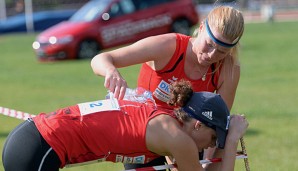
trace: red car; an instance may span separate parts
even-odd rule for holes
[[[36,40],[32,45],[39,60],[83,59],[92,57],[99,53],[100,50],[126,44],[131,43],[149,36],[173,32],[183,33],[189,35],[191,27],[197,24],[199,19],[193,0],[91,0],[75,13],[68,21],[62,22],[44,31],[38,35]]]

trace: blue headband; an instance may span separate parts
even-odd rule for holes
[[[224,47],[230,48],[234,46],[238,43],[239,39],[234,43],[232,44],[227,43],[223,42],[218,39],[213,35],[208,23],[208,21],[206,18],[205,24],[207,31],[208,34],[213,41],[217,44]]]

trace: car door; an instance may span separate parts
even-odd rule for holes
[[[100,31],[100,35],[102,39],[102,43],[104,47],[111,47],[120,45],[132,42],[136,33],[134,31],[133,32],[135,19],[133,18],[135,13],[136,9],[135,5],[132,0],[120,0],[111,4],[107,11],[103,15],[102,26],[101,24]]]
[[[176,3],[176,0],[133,0],[136,5],[136,10],[135,14],[141,18],[137,18],[137,20],[142,21],[143,26],[143,30],[140,31],[139,38],[146,37],[154,35],[162,34],[170,32],[170,28],[172,23],[172,14],[175,9],[171,9],[171,6]]]
[[[103,20],[103,25],[100,29],[100,34],[102,38],[102,43],[104,47],[111,47],[134,42],[141,39],[149,36],[154,35],[160,34],[168,32],[168,28],[171,22],[171,19],[168,14],[166,8],[165,2],[174,0],[120,0],[113,3],[107,11],[106,13],[108,17],[104,22]]]

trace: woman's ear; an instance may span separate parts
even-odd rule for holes
[[[202,125],[203,124],[199,121],[196,121],[195,126],[194,125],[195,130],[199,130],[199,129]]]
[[[204,21],[203,20],[200,24],[199,28],[199,32],[201,32],[203,29],[204,25]]]

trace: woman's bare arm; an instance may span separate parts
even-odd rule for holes
[[[151,61],[153,67],[161,67],[165,66],[172,56],[175,50],[176,42],[176,38],[175,34],[166,34],[164,35],[154,36],[143,39],[131,45],[114,50],[106,52],[101,53],[95,56],[91,61],[91,66],[95,74],[101,76],[105,76],[105,81],[104,86],[114,93],[115,97],[122,99],[124,95],[127,85],[126,81],[121,75],[117,68],[119,68]]]
[[[249,124],[248,123],[244,116],[240,115],[232,115],[231,117],[228,135],[227,135],[226,139],[225,148],[223,149],[217,149],[215,153],[214,157],[223,159],[222,162],[218,163],[209,164],[206,168],[207,171],[215,171],[219,170],[224,171],[233,171],[234,169],[238,144],[241,137],[243,137],[247,129]]]
[[[223,63],[223,67],[219,78],[219,84],[220,86],[218,90],[217,91],[218,95],[219,93],[227,105],[229,109],[230,110],[231,110],[233,105],[240,77],[240,65],[231,65],[233,64],[229,63],[229,59]]]

